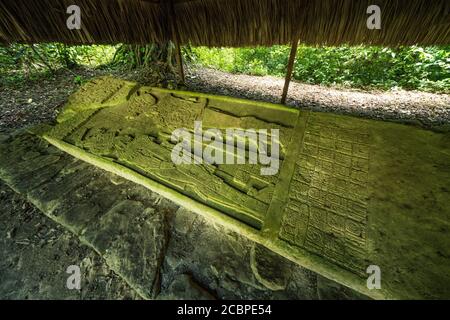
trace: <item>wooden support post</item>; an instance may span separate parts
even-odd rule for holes
[[[185,77],[182,57],[180,43],[180,38],[176,23],[176,17],[173,0],[171,0],[169,4],[170,16],[169,18],[171,22],[172,36],[174,40],[176,48],[176,60],[178,67],[179,71],[179,75],[183,83],[185,83]]]
[[[299,39],[295,38],[291,46],[291,50],[288,63],[284,86],[281,100],[281,104],[285,104],[287,96],[289,86],[292,75],[293,68],[297,50],[298,46]]]
[[[181,48],[178,41],[175,43],[176,47],[176,58],[179,70],[179,74],[181,79],[184,84],[185,82],[185,76],[184,72],[182,56],[181,52]]]

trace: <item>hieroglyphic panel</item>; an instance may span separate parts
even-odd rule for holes
[[[284,210],[279,236],[283,240],[317,254],[344,267],[353,271],[361,271],[362,265],[366,252],[367,185],[369,166],[369,153],[370,149],[369,136],[363,127],[356,128],[346,127],[344,122],[339,123],[321,120],[320,116],[311,115],[306,127],[302,149],[296,161],[294,173],[291,182],[288,195],[288,200]]]

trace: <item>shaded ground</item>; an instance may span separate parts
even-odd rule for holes
[[[138,298],[134,291],[119,277],[111,271],[101,258],[92,249],[80,244],[78,238],[45,216],[22,196],[16,193],[0,181],[0,298],[5,299],[134,299]],[[81,282],[81,290],[69,290],[66,286],[67,277],[66,268],[71,265],[79,265],[82,273]]]

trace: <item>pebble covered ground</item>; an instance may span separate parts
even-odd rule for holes
[[[399,90],[382,92],[383,91],[365,91],[321,86],[301,83],[292,80],[289,89],[287,103],[289,105],[311,110],[337,113],[391,121],[398,121],[415,124],[427,128],[445,126],[450,125],[450,94],[436,94],[423,92]],[[285,79],[269,76],[255,76],[231,74],[211,69],[199,68],[190,68],[188,72],[187,83],[189,90],[194,91],[218,94],[250,99],[279,103]]]

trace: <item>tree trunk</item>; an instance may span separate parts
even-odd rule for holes
[[[142,69],[140,82],[141,82],[147,85],[159,86],[171,88],[175,88],[181,82],[176,70],[175,47],[172,42],[166,42],[168,43],[160,44],[154,43],[146,45],[122,45],[117,51],[113,59],[115,63],[124,63],[130,70],[137,69]]]

